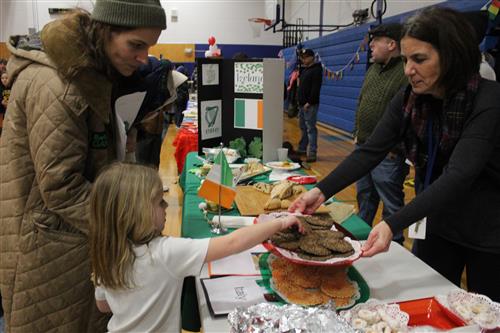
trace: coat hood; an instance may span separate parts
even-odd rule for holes
[[[86,99],[90,106],[104,118],[108,118],[109,107],[111,103],[111,82],[102,74],[96,70],[92,60],[84,57],[84,39],[78,18],[73,15],[51,22],[44,26],[39,38],[35,35],[27,36],[15,36],[11,37],[7,46],[12,55],[7,66],[10,83],[14,82],[19,73],[29,65],[35,63],[54,68],[62,79],[69,84],[74,84],[82,96]],[[84,68],[86,70],[78,70]]]

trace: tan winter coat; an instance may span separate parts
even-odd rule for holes
[[[91,184],[100,168],[115,159],[114,120],[111,109],[111,84],[105,77],[90,68],[69,82],[59,74],[67,66],[75,66],[82,53],[75,44],[76,24],[66,19],[52,22],[44,28],[41,38],[46,52],[16,48],[13,41],[8,46],[12,55],[8,67],[13,86],[0,145],[0,284],[6,323],[6,332],[97,332],[105,329],[107,318],[97,313],[90,276],[88,240],[89,195]]]

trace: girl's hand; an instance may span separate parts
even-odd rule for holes
[[[393,235],[392,231],[389,226],[385,221],[382,221],[374,227],[370,233],[368,239],[364,244],[362,248],[363,252],[363,257],[370,257],[375,255],[381,252],[387,252],[389,248]]]
[[[280,231],[285,230],[293,226],[293,225],[297,225],[298,229],[300,233],[304,233],[306,231],[305,230],[301,223],[297,218],[296,216],[290,215],[286,215],[288,216],[281,217],[276,220],[281,221],[281,227]]]
[[[288,211],[293,213],[297,212],[305,214],[310,214],[314,213],[317,209],[326,199],[322,192],[318,188],[314,188],[309,191],[303,194],[292,203],[289,208]]]

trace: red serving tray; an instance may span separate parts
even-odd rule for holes
[[[433,297],[429,298],[426,298],[402,302],[397,303],[400,307],[401,310],[409,314],[409,326],[430,326],[441,329],[450,329],[467,325],[464,321],[454,314],[446,309]]]

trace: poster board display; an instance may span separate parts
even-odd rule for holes
[[[201,58],[197,60],[198,84],[198,143],[199,141],[198,152],[202,156],[202,149],[216,147],[223,143],[227,148],[231,141],[242,137],[248,146],[255,138],[261,138],[263,145],[263,162],[277,160],[277,148],[282,146],[283,128],[283,86],[284,64],[282,59],[247,59],[243,60],[221,59],[205,59]]]

